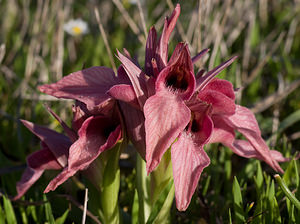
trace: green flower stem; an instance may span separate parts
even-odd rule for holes
[[[103,221],[105,224],[109,224],[120,223],[120,216],[119,211],[118,198],[120,183],[120,175],[119,160],[121,149],[124,144],[123,142],[119,142],[116,146],[108,151],[107,160],[103,176],[103,180],[101,192],[101,205],[102,209]]]
[[[169,149],[164,155],[159,164],[157,168],[148,176],[146,170],[146,164],[144,160],[139,156],[137,158],[137,165],[136,169],[137,175],[136,180],[137,178],[138,208],[138,219],[139,223],[170,223],[170,210],[174,197],[174,188],[172,171],[171,154]]]
[[[284,181],[278,174],[275,174],[274,176],[277,182],[281,188],[284,193],[289,199],[297,208],[299,211],[300,209],[300,203],[299,201],[290,190],[289,190]]]
[[[148,189],[149,183],[149,178],[147,175],[146,169],[146,165],[145,161],[140,157],[142,156],[137,155],[137,162],[136,166],[137,178],[137,190],[138,194],[139,210],[138,209],[139,216],[138,214],[139,219],[139,223],[145,223],[149,216],[151,211],[151,207],[149,195],[149,187]]]

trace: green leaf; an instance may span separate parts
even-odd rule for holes
[[[299,186],[299,175],[297,161],[296,160],[292,160],[292,161],[294,165],[295,172],[295,176],[293,177],[295,177],[296,185],[297,189]]]
[[[29,223],[28,222],[26,211],[24,208],[25,207],[20,206],[19,208],[22,219],[22,223],[25,224]]]
[[[134,201],[133,199],[132,212],[132,224],[138,224],[139,222],[138,223],[139,217],[139,204],[138,193],[136,189],[135,188]]]
[[[202,193],[204,197],[207,193],[208,189],[211,179],[211,176],[208,176],[205,181],[205,182]]]
[[[293,181],[295,181],[299,183],[299,176],[296,176],[297,173],[298,175],[297,164],[296,166],[293,159],[292,161],[290,161],[287,168],[286,169],[284,174],[282,178],[287,186],[289,186],[293,184]]]
[[[1,203],[0,205],[0,224],[5,224],[5,214],[1,206]]]
[[[257,195],[260,196],[262,192],[263,182],[263,175],[260,163],[261,162],[257,161],[257,171],[256,176],[254,176],[255,185],[256,187]]]
[[[26,210],[27,210],[27,214],[31,214],[31,216],[36,224],[37,223],[38,223],[37,213],[36,210],[36,206],[32,205],[28,206]],[[30,199],[30,202],[32,202],[32,199]]]
[[[165,188],[161,193],[160,196],[152,208],[150,215],[147,221],[147,224],[158,223],[169,223],[170,220],[168,220],[170,210],[174,197],[175,190],[174,187],[173,180],[170,180],[168,184]]]
[[[43,198],[43,200],[47,202],[44,205],[45,209],[45,213],[46,219],[50,224],[55,224],[55,220],[52,213],[52,209],[50,204],[48,200],[47,199],[46,195],[44,193]]]
[[[3,194],[3,199],[4,211],[6,218],[6,220],[8,224],[13,224],[17,223],[14,211],[11,203],[9,199],[4,195]]]
[[[271,185],[270,185],[267,197],[268,197],[268,211],[272,211],[267,213],[266,218],[268,219],[267,222],[268,223],[281,223],[281,219],[278,205],[276,200],[275,193],[275,189],[274,180],[272,180]]]
[[[228,214],[229,218],[229,222],[227,223],[232,224],[232,217],[230,208],[229,207]]]
[[[69,209],[67,209],[63,214],[62,216],[56,219],[55,224],[63,224],[67,218],[69,213]]]
[[[242,196],[240,188],[240,186],[236,177],[235,175],[234,179],[232,191],[233,192],[234,210],[234,212],[237,224],[238,223],[242,223],[246,221],[244,209],[243,211],[243,205]]]
[[[276,223],[282,223],[280,212],[278,204],[275,195],[273,198],[274,207],[273,214],[274,216],[273,219],[274,217],[273,222]]]
[[[259,44],[260,35],[259,37],[260,32],[259,28],[259,24],[255,19],[253,27],[251,30],[250,37],[250,44],[252,48],[257,47],[258,42]]]
[[[299,211],[300,209],[300,203],[299,201],[294,195],[288,188],[283,179],[277,174],[275,175],[274,176],[280,187],[284,193],[288,198],[296,207]]]

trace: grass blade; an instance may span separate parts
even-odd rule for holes
[[[14,211],[11,203],[9,199],[5,196],[3,196],[4,211],[6,218],[6,220],[8,224],[13,224],[17,223]]]
[[[233,194],[234,208],[234,212],[237,224],[238,223],[242,223],[246,221],[244,209],[243,211],[243,205],[242,196],[240,188],[240,186],[236,177],[234,177],[233,187],[232,190]]]
[[[274,176],[277,182],[284,193],[289,199],[296,207],[299,211],[300,209],[300,202],[298,200],[290,190],[289,190],[284,181],[278,174],[275,174]]]

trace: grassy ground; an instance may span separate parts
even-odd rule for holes
[[[103,36],[100,33],[94,11],[97,8],[113,55],[116,48],[121,50],[125,48],[143,64],[146,29],[155,23],[157,29],[161,30],[165,15],[169,14],[176,1],[142,1],[141,8],[129,1],[114,0],[110,1],[64,1],[0,0],[0,179],[0,223],[44,223],[81,222],[82,212],[79,206],[83,204],[83,191],[74,186],[71,180],[57,191],[46,196],[41,193],[55,172],[47,172],[19,202],[9,202],[8,197],[16,194],[15,186],[24,168],[26,155],[40,148],[38,141],[17,119],[26,119],[61,131],[59,125],[45,110],[43,104],[49,104],[65,121],[69,122],[71,101],[60,101],[41,94],[36,87],[41,84],[53,82],[70,73],[85,67],[99,65],[112,66],[120,64],[114,55],[113,62],[109,59]],[[258,119],[264,139],[268,142],[269,146],[278,150],[288,157],[292,157],[300,147],[300,25],[300,2],[296,0],[269,1],[265,0],[246,1],[193,0],[181,1],[182,11],[170,45],[170,51],[180,40],[189,43],[192,56],[204,48],[210,48],[210,55],[196,65],[196,70],[203,67],[209,69],[233,55],[239,55],[238,60],[218,77],[232,81],[236,88],[241,88],[237,96],[238,103],[252,109]],[[174,205],[171,211],[172,223],[292,223],[299,222],[300,213],[285,196],[273,178],[274,172],[263,163],[238,157],[222,146],[215,145],[206,149],[211,159],[211,165],[205,169],[191,204],[186,212],[177,212]],[[130,216],[134,192],[135,178],[134,165],[130,161],[122,161],[122,178],[120,197],[120,204],[126,218]],[[300,198],[299,183],[299,162],[292,161],[281,165],[285,171],[284,178],[289,188]],[[81,37],[74,37],[65,33],[63,29],[64,23],[72,18],[81,18],[89,24],[89,33]],[[92,214],[88,214],[87,223],[94,223]],[[85,183],[84,177],[77,177]],[[145,19],[141,19],[141,11]]]

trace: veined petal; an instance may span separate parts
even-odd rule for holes
[[[161,70],[167,65],[168,57],[168,43],[172,32],[175,27],[177,20],[180,14],[180,6],[181,5],[177,4],[170,18],[168,19],[167,17],[165,20],[163,31],[158,44],[156,55],[156,59],[158,66],[159,70]]]
[[[217,75],[227,67],[234,62],[234,60],[238,57],[236,56],[234,57],[233,57],[227,61],[218,66],[203,76],[198,76],[196,80],[196,91],[200,91],[201,90]]]
[[[64,135],[56,132],[48,128],[37,125],[25,120],[21,120],[22,123],[34,134],[42,141],[42,143],[46,144],[49,149],[54,155],[59,163],[62,167],[66,166],[68,158],[69,152],[69,148],[72,144],[70,140]]]
[[[235,95],[232,83],[226,80],[222,80],[222,79],[215,78],[205,86],[204,90],[214,90],[219,92],[225,95],[231,99],[235,100]]]
[[[82,125],[82,124],[85,120],[86,119],[91,115],[87,108],[85,104],[81,102],[76,100],[75,105],[72,106],[73,117],[72,122],[72,129],[78,132],[78,131]]]
[[[143,107],[145,102],[147,98],[147,93],[146,80],[145,75],[142,70],[138,67],[129,59],[123,55],[118,51],[118,57],[122,64],[130,80],[136,95],[136,96],[141,108]]]
[[[52,153],[47,147],[43,149],[35,152],[28,156],[27,161],[27,167],[24,172],[22,176],[20,182],[19,180],[16,186],[17,190],[17,195],[12,200],[16,200],[23,196],[27,191],[40,177],[46,169],[62,169],[61,165],[57,162],[55,157]]]
[[[175,69],[183,71],[188,71],[193,74],[194,74],[194,70],[188,46],[186,43],[185,43],[182,42],[177,44],[175,50],[174,50],[170,59],[168,63],[168,66],[175,67],[172,69]]]
[[[192,58],[192,63],[194,64],[199,60],[207,53],[209,52],[209,49],[205,49],[203,50],[197,54],[197,55]]]
[[[153,58],[155,58],[157,43],[157,35],[156,31],[154,27],[151,27],[149,31],[146,44],[145,57],[145,71],[148,76],[152,76],[154,75],[151,61],[152,61]]]
[[[228,97],[222,93],[218,91],[207,89],[203,89],[205,90],[200,91],[198,95],[198,97],[200,100],[212,105],[212,114],[222,114],[233,115],[235,112],[235,104],[234,100]]]
[[[260,160],[264,160],[263,158],[250,143],[250,142],[243,140],[235,140],[232,145],[233,146],[232,148],[233,152],[240,156],[247,158],[256,158]],[[281,153],[275,150],[270,150],[270,152],[272,159],[278,162],[286,162],[291,160],[289,158],[285,158]]]
[[[260,130],[258,126],[257,122],[253,113],[248,109],[239,105],[236,105],[236,112],[234,115],[226,117],[224,115],[224,121],[230,126],[244,135],[244,136],[254,148],[260,155],[263,160],[272,167],[275,171],[284,173],[283,172],[283,171],[276,160],[274,160],[270,152],[269,148],[261,136]]]
[[[212,134],[214,125],[213,126],[213,122],[209,115],[208,116],[206,110],[205,112],[201,114],[199,113],[194,113],[194,117],[192,121],[191,126],[189,131],[194,135],[194,142],[198,144],[199,146],[202,145],[206,144],[209,140]]]
[[[63,128],[65,132],[72,142],[75,142],[76,141],[78,137],[76,133],[70,128],[67,125],[53,110],[52,112],[52,109],[48,106],[47,105],[45,106],[49,113],[60,123]]]
[[[120,126],[111,121],[105,117],[99,116],[87,118],[78,133],[80,138],[71,146],[70,151],[70,155],[68,161],[68,170],[74,169],[79,170],[85,169],[92,161],[98,157],[100,153],[114,146],[121,137],[121,131]]]
[[[240,106],[241,105],[236,105],[236,111],[235,115],[231,116],[228,117],[229,122],[230,120],[231,125],[235,127],[236,129],[251,130],[259,135],[261,135],[261,133],[256,119],[254,115],[248,108]]]
[[[176,206],[179,211],[185,211],[189,204],[197,186],[200,176],[204,168],[210,164],[210,160],[206,153],[203,149],[203,146],[200,147],[195,144],[191,136],[184,132],[178,137],[178,140],[173,144],[171,149],[171,153],[175,191]]]
[[[241,140],[236,140],[235,138],[235,134],[234,129],[226,124],[221,118],[216,118],[218,119],[214,119],[215,123],[215,127],[213,131],[213,133],[209,141],[209,143],[221,143],[229,148],[236,154],[242,157],[249,158],[255,158],[263,161],[265,160],[261,155],[253,146],[249,141]],[[286,162],[290,160],[290,159],[283,157],[283,155],[279,152],[275,150],[270,150],[270,152],[272,159],[278,162]]]
[[[86,104],[88,108],[92,109],[94,107],[102,103],[111,97],[105,93],[112,87],[117,84],[124,83],[128,83],[129,80],[124,80],[119,77],[116,77],[112,69],[105,67],[99,67],[93,67],[76,72],[70,74],[62,79],[56,83],[43,85],[39,87],[39,90],[44,93],[60,98],[75,99],[80,101]]]
[[[123,116],[128,137],[135,147],[143,159],[145,160],[146,153],[145,126],[145,119],[144,114],[140,109],[136,109],[129,105],[123,102],[120,102],[120,105]]]
[[[125,102],[138,109],[140,109],[140,106],[138,102],[137,97],[132,86],[131,85],[123,84],[119,84],[121,85],[116,85],[109,89],[107,93],[114,98],[121,101]]]
[[[78,132],[79,138],[70,148],[67,170],[66,168],[55,178],[50,182],[45,191],[45,192],[49,192],[51,190],[55,190],[58,186],[64,182],[70,177],[74,175],[77,171],[85,169],[100,155],[100,153],[114,146],[121,137],[121,129],[119,125],[117,126],[107,118],[102,116],[97,116],[87,118]]]
[[[54,191],[56,188],[67,180],[74,175],[75,175],[76,171],[74,170],[69,171],[68,168],[69,167],[65,167],[60,174],[59,174],[53,179],[50,182],[44,191],[44,193],[48,193],[50,191]]]
[[[146,142],[146,155],[147,169],[148,173],[152,172],[156,167],[159,163],[162,157],[165,152],[184,129],[190,121],[191,113],[188,108],[180,97],[167,90],[163,90],[158,92],[147,100],[144,107],[145,120]]]

